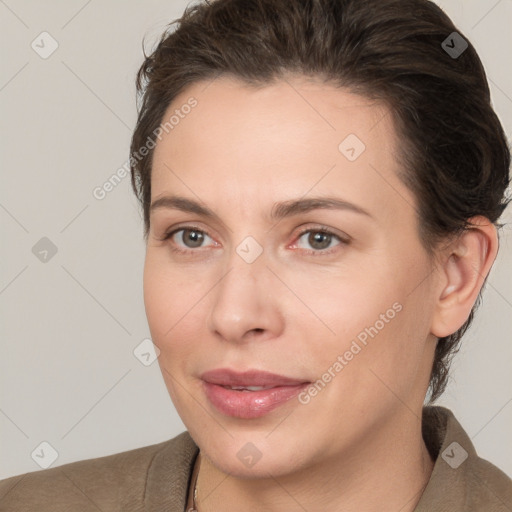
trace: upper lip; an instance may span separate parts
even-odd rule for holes
[[[214,384],[225,386],[286,386],[303,384],[309,381],[287,377],[265,371],[252,369],[246,371],[240,372],[226,368],[222,368],[204,372],[200,377],[205,381]]]

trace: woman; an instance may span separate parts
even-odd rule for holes
[[[497,254],[499,219],[508,202],[504,196],[509,180],[510,154],[503,129],[491,106],[485,72],[473,47],[440,9],[427,0],[216,0],[187,9],[176,30],[166,32],[139,72],[137,83],[142,102],[131,146],[132,180],[143,210],[147,248],[144,275],[145,306],[153,341],[160,351],[159,362],[170,396],[188,431],[165,443],[4,480],[0,485],[4,510],[185,510],[346,511],[509,510],[512,505],[512,481],[500,469],[478,457],[468,435],[448,409],[432,405],[446,387],[450,359],[471,322],[480,292]]]

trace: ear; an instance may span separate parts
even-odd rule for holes
[[[468,317],[496,257],[499,243],[496,228],[487,218],[480,216],[469,219],[472,226],[444,249],[438,261],[439,280],[436,289],[437,298],[431,326],[431,333],[440,338],[454,333],[464,324]]]

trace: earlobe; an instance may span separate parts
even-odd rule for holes
[[[443,262],[438,268],[440,275],[437,300],[431,327],[431,333],[438,337],[446,337],[455,332],[464,324],[468,317],[495,259],[498,248],[498,240],[495,226],[488,219],[479,216],[471,219],[472,227],[457,238],[445,251]]]

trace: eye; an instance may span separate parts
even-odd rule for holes
[[[336,247],[339,245],[347,245],[350,241],[347,239],[343,239],[338,235],[326,228],[314,229],[310,228],[301,232],[298,238],[298,247],[303,248],[305,247],[300,245],[301,240],[313,248],[313,250],[306,251],[312,254],[318,253],[323,254],[332,252],[333,247],[332,243],[337,241],[340,243],[333,246]]]
[[[307,254],[314,255],[321,255],[331,253],[337,250],[339,246],[348,245],[350,241],[349,236],[345,239],[325,227],[313,229],[311,228],[303,230],[298,236],[297,241],[294,245],[301,249],[304,249]],[[195,226],[188,225],[180,227],[171,231],[163,236],[162,241],[171,240],[171,250],[178,253],[187,254],[198,253],[198,249],[205,247],[208,239],[216,246],[218,245],[205,231]],[[310,250],[302,244],[309,244]]]
[[[178,252],[189,252],[201,247],[205,240],[209,239],[213,241],[209,235],[205,231],[193,226],[186,226],[173,230],[165,235],[162,240],[171,240],[178,248],[174,248],[172,249]]]

